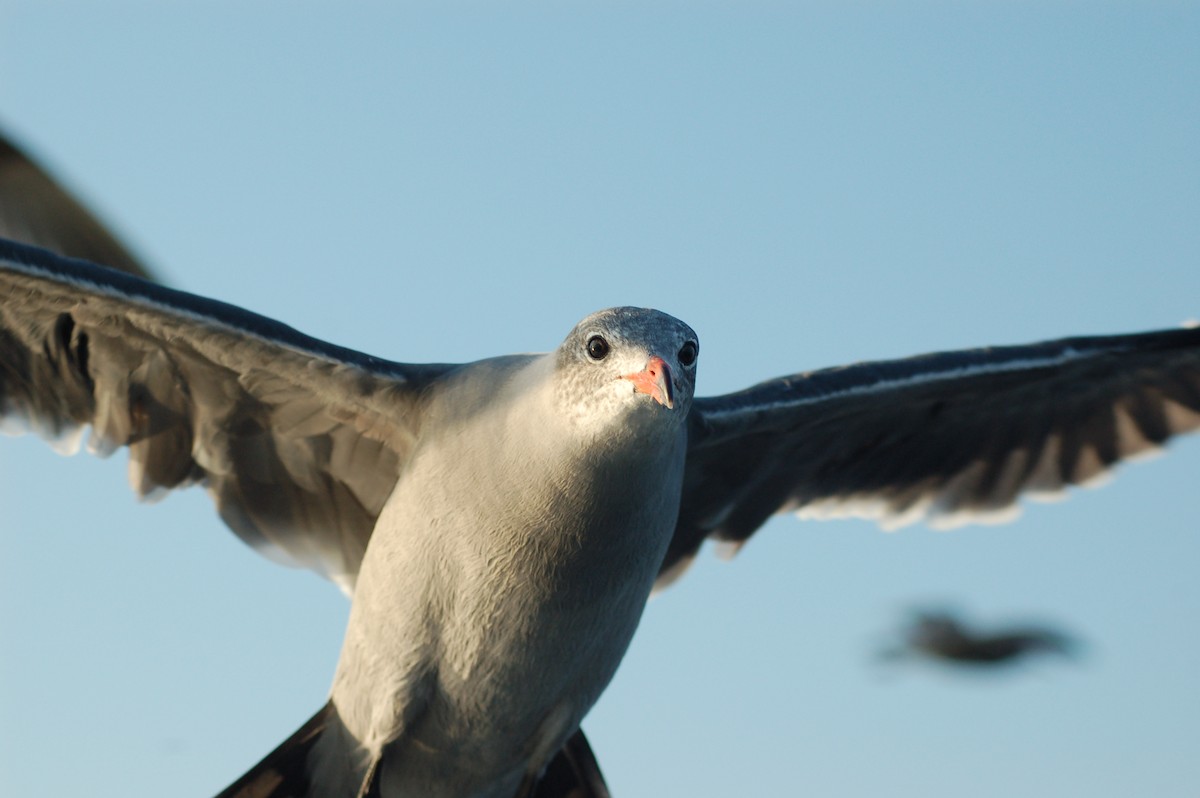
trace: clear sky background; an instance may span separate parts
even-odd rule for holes
[[[158,3],[3,0],[0,4],[0,122],[100,211],[172,285],[242,305],[337,343],[403,361],[456,361],[554,347],[583,314],[613,304],[653,305],[688,321],[701,334],[700,395],[721,393],[792,371],[928,351],[1171,326],[1200,315],[1200,13],[1197,3],[519,3],[502,12],[487,4],[255,2]],[[1179,440],[1162,459],[1121,469],[1114,484],[1053,505],[1032,505],[1016,524],[939,533],[918,526],[887,535],[869,523],[773,520],[731,564],[705,553],[685,579],[653,600],[616,679],[584,724],[617,798],[644,796],[1194,796],[1200,779],[1200,527],[1200,440]],[[125,484],[124,459],[60,458],[38,440],[2,438],[0,453],[0,795],[210,796],[249,767],[323,704],[349,605],[329,583],[258,558],[223,527],[199,489],[140,507]],[[909,606],[948,601],[982,623],[1037,619],[1061,624],[1089,642],[1082,661],[1043,660],[995,677],[911,664],[883,667],[873,658]]]

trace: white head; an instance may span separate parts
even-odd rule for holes
[[[698,338],[688,325],[662,312],[650,309],[619,307],[596,312],[579,322],[556,351],[560,400],[573,408],[573,415],[581,425],[608,428],[614,420],[635,434],[645,434],[654,429],[675,430],[688,415],[693,396],[698,355]]]

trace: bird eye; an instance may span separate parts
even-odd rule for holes
[[[681,365],[686,366],[690,366],[695,362],[698,352],[698,345],[693,341],[687,341],[681,348],[678,353],[678,359]]]
[[[606,339],[598,335],[594,335],[588,339],[586,346],[586,350],[590,358],[598,361],[604,359],[609,352],[610,347]]]

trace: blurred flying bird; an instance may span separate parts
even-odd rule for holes
[[[916,611],[901,634],[902,640],[900,646],[883,651],[884,659],[894,659],[908,655],[916,655],[957,664],[991,666],[1013,663],[1029,655],[1045,653],[1073,656],[1078,652],[1079,644],[1076,639],[1050,627],[1033,625],[1001,627],[988,631],[973,629],[957,616],[946,610]]]

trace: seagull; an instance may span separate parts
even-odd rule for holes
[[[1070,657],[1078,651],[1078,641],[1066,634],[1045,626],[1012,626],[989,632],[976,631],[949,611],[916,611],[903,633],[903,643],[901,648],[884,652],[884,658],[893,659],[907,652],[954,664],[973,666],[1010,665],[1030,655],[1041,653],[1052,653]]]
[[[543,354],[505,355],[463,364],[393,362],[328,343],[247,310],[27,244],[0,239],[0,420],[7,431],[34,431],[70,450],[82,444],[99,456],[128,449],[130,486],[141,497],[199,484],[207,491],[224,523],[247,544],[276,561],[310,569],[339,585],[353,603],[328,702],[291,737],[220,795],[226,798],[340,797],[511,798],[609,794],[579,727],[625,653],[650,593],[679,577],[708,538],[737,549],[773,514],[792,511],[802,518],[864,517],[890,528],[922,520],[937,527],[1011,519],[1023,494],[1051,494],[1095,481],[1119,461],[1158,450],[1171,436],[1200,428],[1200,329],[1185,328],[949,352],[796,373],[718,397],[694,396],[700,338],[686,323],[658,310],[627,307],[603,309],[579,321],[555,349]]]

